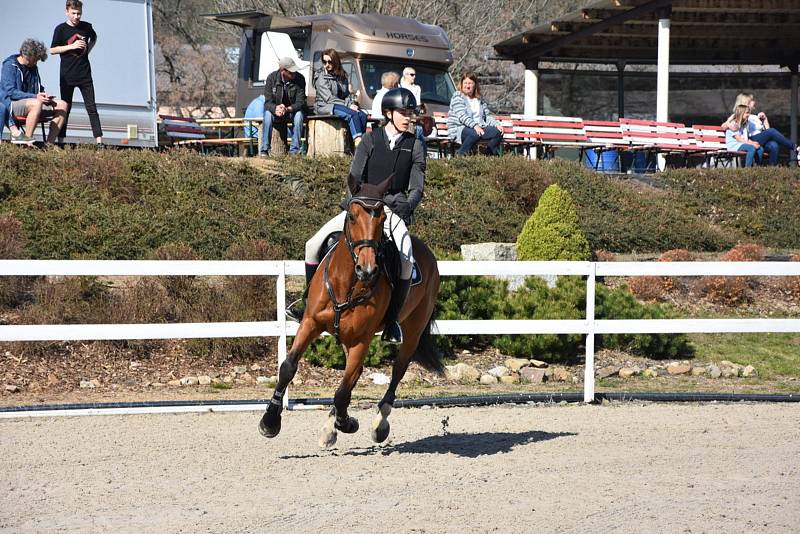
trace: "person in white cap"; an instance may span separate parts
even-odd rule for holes
[[[299,66],[291,57],[284,57],[279,60],[278,70],[269,74],[265,83],[265,106],[262,141],[260,148],[260,155],[265,156],[269,155],[273,126],[277,123],[291,129],[291,140],[289,154],[300,154],[300,140],[302,136],[306,102],[306,82],[304,76],[298,72]]]

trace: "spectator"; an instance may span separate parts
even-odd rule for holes
[[[384,94],[391,89],[397,87],[400,79],[400,77],[398,73],[391,71],[382,73],[381,80],[382,87],[376,93],[372,101],[371,116],[374,119],[383,119],[383,111],[381,107],[381,102]]]
[[[260,95],[252,100],[247,107],[244,114],[244,119],[263,119],[265,110],[265,95]],[[244,129],[244,136],[250,138],[257,138],[258,132],[257,123],[246,122]]]
[[[279,60],[278,70],[269,74],[265,84],[264,120],[262,130],[262,139],[260,151],[260,157],[269,155],[272,132],[274,123],[285,125],[287,129],[291,126],[291,141],[289,149],[289,154],[299,154],[301,149],[300,140],[302,136],[306,102],[306,84],[304,76],[298,72],[299,67],[291,57],[284,57]]]
[[[316,93],[315,108],[315,113],[322,115],[334,115],[343,119],[347,122],[352,137],[356,146],[361,143],[361,138],[366,130],[367,116],[359,107],[350,94],[349,82],[346,75],[341,66],[341,61],[337,52],[332,49],[327,49],[322,52],[323,71],[317,75],[315,86]]]
[[[782,146],[789,151],[789,164],[797,165],[800,158],[799,148],[776,129],[770,127],[768,118],[763,111],[757,114],[753,113],[757,104],[752,94],[738,94],[734,110],[740,105],[747,105],[749,112],[747,127],[749,140],[759,143],[768,154],[768,164],[774,166],[778,164],[779,151]],[[736,130],[732,115],[722,126],[727,129]]]
[[[60,96],[68,104],[63,126],[59,134],[59,142],[63,144],[67,129],[68,120],[72,105],[74,92],[76,88],[80,90],[96,143],[101,144],[103,134],[95,100],[95,93],[89,59],[89,54],[96,44],[97,40],[97,35],[90,23],[81,20],[82,14],[82,2],[78,0],[66,0],[66,22],[60,24],[55,28],[51,44],[50,53],[61,55],[60,70]]]
[[[27,39],[21,44],[19,54],[13,54],[3,61],[0,79],[0,101],[11,101],[10,114],[27,117],[23,134],[11,141],[20,144],[32,144],[35,127],[40,119],[50,120],[50,129],[47,142],[54,143],[65,121],[67,106],[65,101],[56,99],[51,95],[47,94],[42,84],[37,66],[38,62],[46,60],[47,50],[43,42],[32,39]]]
[[[2,135],[6,126],[9,126],[10,134],[12,140],[19,137],[22,132],[16,125],[10,111],[10,100],[0,100],[0,142],[2,142]]]
[[[481,96],[480,87],[476,76],[473,72],[467,71],[462,76],[457,88],[451,99],[447,122],[449,138],[461,144],[458,155],[464,156],[470,153],[480,139],[488,141],[488,150],[490,155],[499,155],[500,147],[504,136],[499,125]]]
[[[422,106],[421,91],[421,87],[416,84],[416,70],[412,67],[405,67],[403,71],[403,76],[399,86],[410,90],[415,97],[418,106]]]
[[[748,132],[749,106],[741,104],[736,107],[732,120],[726,122],[727,126],[726,132],[726,146],[729,151],[742,151],[746,152],[745,167],[752,167],[756,158],[760,161],[764,150],[759,143],[748,138]]]

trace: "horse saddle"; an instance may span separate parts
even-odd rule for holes
[[[391,238],[384,234],[384,241],[386,245],[383,250],[384,256],[384,267],[393,287],[399,278],[400,268],[400,258],[399,253],[396,248],[391,242]],[[318,258],[324,259],[340,239],[342,232],[338,230],[328,235],[318,253]],[[421,270],[419,269],[416,261],[414,261],[412,268],[411,287],[421,284],[423,280]]]

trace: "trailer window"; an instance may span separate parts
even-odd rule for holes
[[[360,89],[360,80],[357,71],[356,67],[353,63],[346,62],[342,63],[342,68],[347,76],[351,91],[354,92]]]
[[[452,79],[446,69],[418,65],[406,63],[399,63],[367,59],[361,59],[363,80],[368,95],[371,99],[381,87],[381,77],[384,72],[393,71],[401,75],[404,68],[411,65],[417,73],[416,82],[422,88],[422,101],[427,102],[448,105],[455,89]]]

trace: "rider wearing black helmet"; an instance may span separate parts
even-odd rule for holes
[[[420,142],[415,136],[414,120],[418,112],[417,102],[412,92],[404,88],[396,88],[384,93],[381,105],[385,120],[382,126],[366,134],[356,149],[349,173],[361,182],[378,185],[394,173],[394,178],[388,191],[384,196],[386,219],[383,231],[391,236],[398,249],[401,263],[400,278],[393,290],[382,337],[386,343],[402,343],[403,339],[398,317],[410,289],[413,261],[413,253],[407,225],[413,221],[413,214],[423,195],[426,164],[426,154]],[[343,211],[322,227],[306,244],[305,255],[307,288],[319,264],[318,252],[329,233],[342,230],[346,213]],[[291,304],[287,311],[289,318],[300,321],[305,310],[302,299]]]

